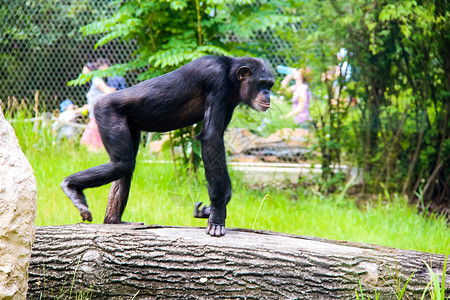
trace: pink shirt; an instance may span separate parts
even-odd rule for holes
[[[303,83],[299,84],[295,84],[294,94],[292,100],[293,104],[293,108],[291,109],[295,110],[299,104],[298,101],[300,97],[301,94],[305,95],[306,93],[306,101],[305,101],[303,110],[294,117],[294,121],[296,124],[300,124],[304,122],[312,120],[310,116],[309,107],[309,102],[311,97],[311,93],[307,84]]]

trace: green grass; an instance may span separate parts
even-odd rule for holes
[[[281,190],[271,187],[255,190],[249,189],[242,181],[244,174],[237,172],[230,172],[233,183],[233,196],[228,208],[227,227],[252,228],[266,230],[334,239],[385,245],[398,248],[445,254],[450,252],[450,230],[444,217],[420,215],[415,207],[409,206],[403,198],[395,197],[386,204],[370,205],[361,210],[356,205],[354,199],[335,196],[323,196],[303,188],[288,190]],[[14,126],[22,148],[34,169],[38,184],[38,207],[36,226],[56,225],[77,223],[81,221],[77,210],[63,193],[59,185],[63,178],[73,173],[109,161],[105,152],[92,153],[74,143],[64,143],[58,146],[52,146],[52,135],[47,130],[33,131],[31,124],[14,123]],[[209,203],[205,181],[200,168],[199,184],[185,178],[175,180],[173,164],[146,163],[146,149],[141,149],[126,211],[122,220],[165,225],[194,226],[206,226],[206,220],[192,218],[193,204],[198,201]],[[93,215],[94,223],[101,223],[104,216],[109,189],[109,185],[85,191]],[[263,204],[260,202],[269,194]]]

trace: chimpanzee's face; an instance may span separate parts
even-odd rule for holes
[[[250,107],[257,111],[267,111],[270,107],[270,90],[274,84],[274,79],[270,75],[261,77],[253,83],[257,87],[253,91],[250,104],[249,102]]]
[[[251,66],[244,66],[239,69],[237,73],[238,78],[241,83],[241,87],[240,92],[241,101],[249,106],[253,109],[257,111],[267,111],[270,107],[270,90],[274,84],[274,77],[264,64],[260,63],[259,65]]]

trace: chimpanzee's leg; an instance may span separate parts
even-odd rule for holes
[[[122,222],[121,219],[127,203],[133,172],[132,172],[113,182],[112,183],[109,195],[108,200],[104,222],[106,224],[128,223],[126,222]],[[132,135],[134,151],[134,155],[136,156],[139,149],[140,135],[140,131],[132,131]]]
[[[225,232],[226,206],[231,197],[231,183],[227,169],[223,138],[217,136],[215,137],[211,137],[206,140],[202,140],[202,154],[205,170],[205,174],[208,184],[208,192],[211,203],[209,211],[208,226],[206,230],[207,234],[214,236],[223,236]]]
[[[101,114],[97,111],[94,113],[102,118],[97,118],[97,122],[103,143],[110,157],[110,162],[105,164],[87,169],[66,177],[61,184],[63,190],[79,210],[83,220],[92,221],[92,217],[87,205],[83,190],[87,188],[97,187],[111,182],[121,178],[133,172],[135,165],[135,153],[132,135],[127,122],[126,117],[118,115],[111,111],[103,110]]]

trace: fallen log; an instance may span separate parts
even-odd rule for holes
[[[376,291],[381,299],[397,299],[396,291],[402,288],[411,275],[404,299],[419,299],[431,278],[424,261],[431,265],[436,274],[442,274],[445,257],[441,255],[396,249],[388,247],[261,231],[238,229],[228,229],[226,236],[219,238],[210,237],[200,228],[151,226],[77,224],[74,225],[38,227],[30,264],[28,298],[41,299],[73,297],[82,295],[92,299],[141,299],[166,298],[209,299],[215,298],[278,299],[315,299],[356,298],[355,290],[360,291],[359,282],[365,296],[374,297]],[[450,279],[448,270],[446,279]]]

